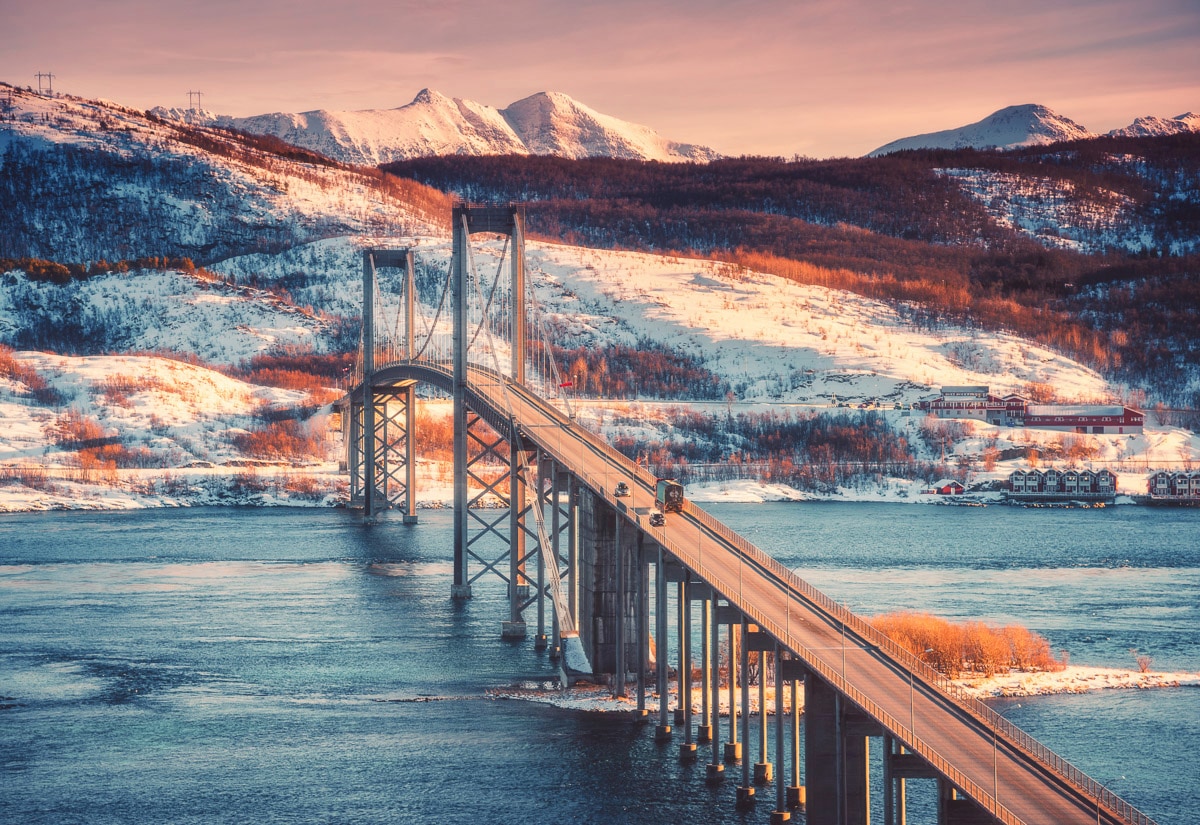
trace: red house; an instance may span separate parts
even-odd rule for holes
[[[965,491],[965,487],[957,481],[952,479],[944,479],[935,483],[932,492],[942,495],[954,495],[961,494]]]

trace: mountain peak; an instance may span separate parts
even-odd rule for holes
[[[411,105],[420,104],[429,104],[438,105],[448,103],[452,103],[452,99],[447,97],[439,92],[428,88],[423,88],[414,98]]]
[[[1079,124],[1043,105],[1030,103],[1005,107],[977,122],[958,128],[918,135],[891,142],[871,152],[869,156],[877,156],[908,149],[931,148],[995,148],[1004,149],[1094,137],[1092,133]]]

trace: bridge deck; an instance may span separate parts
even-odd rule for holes
[[[654,478],[546,402],[488,370],[473,367],[468,370],[469,394],[478,414],[494,423],[514,421],[526,439],[546,451],[763,629],[983,807],[1004,822],[1045,824],[1152,821],[981,704],[956,691],[945,679],[697,507],[688,503],[681,514],[669,516],[662,527],[650,527],[649,515],[654,505]],[[446,365],[400,365],[377,374],[377,382],[417,376],[444,386],[450,376]],[[617,500],[611,495],[618,480],[630,485],[631,496]]]

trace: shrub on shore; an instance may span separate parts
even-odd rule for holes
[[[924,613],[898,612],[875,616],[870,623],[894,641],[938,670],[953,678],[968,673],[991,675],[1011,670],[1050,671],[1061,670],[1064,665],[1053,657],[1049,642],[1037,633],[1018,625],[995,626],[976,621],[956,623]]]

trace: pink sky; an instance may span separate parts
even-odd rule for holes
[[[1040,103],[1096,132],[1124,126],[1141,115],[1171,116],[1200,109],[1200,6],[1196,0],[987,0],[870,2],[866,0],[519,0],[347,0],[340,2],[285,0],[65,0],[49,5],[2,0],[5,35],[0,48],[0,81],[37,87],[36,71],[53,71],[55,90],[141,108],[188,105],[188,90],[202,90],[204,108],[235,117],[277,111],[389,108],[405,105],[424,87],[500,108],[538,91],[562,91],[597,111],[652,127],[669,138],[708,145],[727,154],[858,156],[896,138],[965,125],[1009,104]]]

